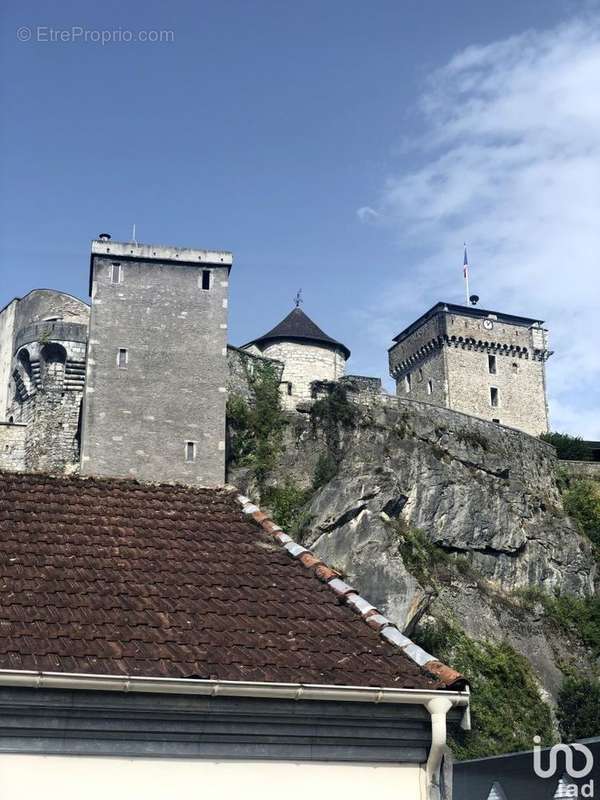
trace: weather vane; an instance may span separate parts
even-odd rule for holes
[[[299,308],[303,301],[302,296],[302,289],[299,289],[294,299],[296,308]]]

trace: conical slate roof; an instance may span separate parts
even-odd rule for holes
[[[277,325],[271,330],[262,336],[244,345],[246,347],[252,344],[261,344],[278,340],[290,340],[321,343],[339,348],[344,354],[347,360],[350,356],[350,351],[346,346],[327,335],[297,306]]]

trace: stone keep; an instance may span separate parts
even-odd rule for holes
[[[548,415],[545,374],[545,363],[549,356],[547,333],[540,320],[493,312],[473,307],[438,303],[398,335],[389,351],[390,372],[395,381],[398,396],[424,401],[519,429],[536,436],[548,430]]]
[[[296,307],[274,328],[262,336],[244,345],[244,349],[276,361],[283,362],[283,373],[280,381],[283,405],[287,409],[295,409],[298,403],[312,399],[311,386],[314,381],[335,381],[344,376],[346,362],[350,355],[350,350],[344,345],[324,333],[300,308]]]
[[[87,474],[203,485],[223,484],[225,476],[225,416],[227,373],[227,327],[228,277],[232,262],[231,253],[117,242],[101,237],[92,243],[90,285],[92,303],[82,433],[81,472]]]

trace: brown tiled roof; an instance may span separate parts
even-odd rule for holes
[[[309,552],[291,542],[267,517],[233,491],[141,484],[131,481],[0,473],[0,669],[163,677],[439,689],[465,685],[461,676],[420,651],[415,655],[427,668],[417,665],[409,640],[399,640],[400,632]]]

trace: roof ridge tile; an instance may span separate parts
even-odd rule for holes
[[[360,616],[369,627],[377,632],[388,643],[398,648],[414,663],[431,674],[435,675],[445,689],[463,688],[467,683],[466,678],[454,669],[444,664],[404,635],[400,629],[342,579],[339,574],[320,559],[309,549],[297,543],[278,526],[247,497],[239,493],[236,487],[230,485],[226,488],[234,494],[244,513],[252,516],[261,527],[275,538],[292,557],[298,560],[337,595],[339,599]]]

